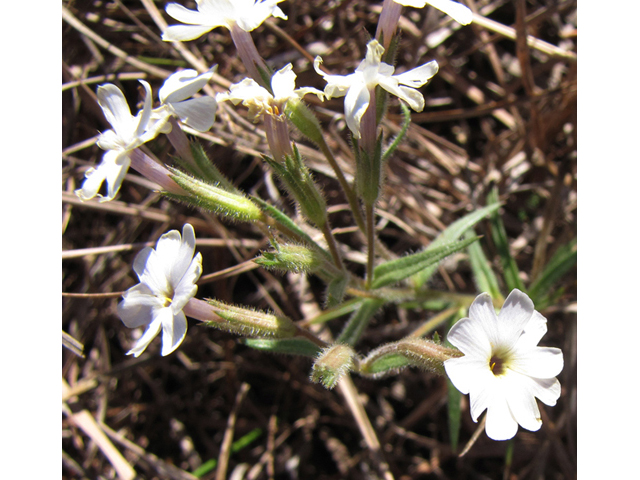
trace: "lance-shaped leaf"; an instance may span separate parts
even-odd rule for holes
[[[373,282],[372,287],[378,288],[399,282],[427,268],[438,264],[441,260],[450,255],[463,249],[481,237],[474,237],[454,242],[433,248],[431,247],[420,252],[380,264],[374,270]]]
[[[322,349],[310,341],[304,338],[299,338],[294,338],[273,339],[267,338],[247,338],[241,339],[242,343],[254,349],[266,351],[274,353],[279,353],[291,355],[297,355],[315,358],[321,353]]]
[[[459,239],[469,228],[471,228],[491,213],[496,211],[501,206],[497,204],[484,207],[474,211],[457,220],[438,235],[425,250],[436,248]],[[411,281],[416,289],[427,283],[427,282],[436,271],[437,265],[433,265],[432,267],[428,267],[419,272]]]

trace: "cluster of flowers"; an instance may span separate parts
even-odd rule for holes
[[[136,149],[161,133],[168,134],[177,126],[173,117],[201,133],[212,128],[218,103],[226,101],[247,106],[252,120],[280,119],[288,103],[314,93],[320,100],[344,96],[345,121],[355,140],[363,137],[362,122],[377,86],[406,102],[414,111],[422,111],[426,102],[418,90],[438,72],[438,64],[434,61],[397,75],[393,66],[381,61],[396,27],[401,6],[424,7],[427,3],[450,15],[460,23],[469,24],[473,18],[468,8],[450,0],[385,0],[377,38],[367,45],[366,56],[354,72],[348,75],[329,75],[321,69],[322,58],[316,57],[314,69],[327,82],[323,91],[310,87],[296,88],[296,77],[291,63],[276,71],[266,83],[262,77],[265,67],[246,35],[269,17],[287,18],[277,4],[283,0],[197,0],[198,11],[189,10],[178,4],[168,4],[166,12],[184,25],[170,25],[162,35],[167,42],[192,40],[217,27],[227,27],[252,78],[246,78],[215,98],[206,95],[193,98],[212,78],[213,70],[199,75],[195,70],[182,70],[170,76],[159,91],[160,106],[152,109],[152,92],[148,82],[140,81],[146,93],[143,108],[133,117],[121,90],[110,84],[99,87],[97,93],[99,104],[113,129],[100,134],[96,144],[106,151],[99,166],[88,171],[83,186],[75,192],[83,201],[96,197],[106,180],[107,193],[100,201],[112,200],[118,192]],[[533,432],[542,426],[536,399],[553,406],[560,395],[560,385],[556,377],[564,366],[560,349],[536,346],[546,332],[546,319],[536,311],[530,297],[516,289],[508,297],[497,316],[489,294],[480,294],[470,307],[469,316],[454,324],[446,339],[458,349],[442,359],[443,368],[457,389],[470,396],[471,414],[474,421],[486,410],[486,431],[489,437],[498,440],[513,438],[519,425]],[[186,315],[202,321],[211,321],[211,311],[195,298],[202,269],[201,254],[195,255],[195,235],[193,226],[186,224],[181,233],[173,229],[159,239],[155,248],[145,248],[135,258],[133,268],[141,282],[126,292],[117,310],[126,327],[146,327],[145,331],[128,354],[139,356],[162,330],[162,355],[168,355],[181,345],[187,331]]]

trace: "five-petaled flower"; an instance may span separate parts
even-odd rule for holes
[[[177,72],[168,77],[158,92],[160,101],[171,113],[176,116],[185,124],[200,132],[207,132],[214,123],[217,106],[216,99],[208,95],[195,98],[190,98],[204,87],[213,75],[213,69],[200,75],[193,69],[185,69]],[[153,111],[161,111],[162,107]]]
[[[317,56],[314,63],[314,68],[327,82],[324,91],[327,98],[345,96],[345,116],[347,124],[355,138],[360,138],[360,120],[369,106],[370,100],[376,86],[380,86],[387,91],[405,101],[414,110],[419,112],[423,110],[425,102],[421,93],[416,89],[427,83],[438,71],[438,66],[435,60],[401,74],[394,75],[394,67],[381,61],[385,49],[375,39],[368,43],[366,56],[354,73],[346,76],[326,74],[320,70],[321,58]]]
[[[428,4],[450,16],[459,23],[466,26],[472,22],[473,15],[470,9],[463,4],[450,0],[393,0],[400,5],[418,8],[422,8],[427,4]]]
[[[308,87],[295,88],[296,75],[293,71],[291,63],[287,65],[275,73],[270,81],[273,94],[249,77],[236,84],[230,86],[229,92],[220,93],[215,97],[218,102],[229,100],[236,105],[241,102],[245,106],[249,108],[249,117],[256,123],[265,113],[276,118],[284,114],[284,108],[288,100],[299,99],[309,93],[316,94],[319,98],[324,99],[324,93],[316,88]]]
[[[155,248],[147,247],[139,252],[134,261],[133,268],[141,282],[124,293],[122,302],[118,306],[118,314],[126,326],[130,328],[146,326],[146,330],[131,350],[127,353],[138,357],[162,329],[162,356],[168,355],[178,347],[186,336],[187,322],[183,309],[189,300],[195,296],[198,288],[195,284],[202,272],[200,252],[194,258],[195,244],[195,235],[192,225],[185,224],[182,231],[182,238],[178,230],[173,230],[160,237]]]
[[[166,41],[182,41],[193,40],[217,27],[224,26],[231,30],[234,25],[247,32],[252,31],[263,23],[268,17],[272,16],[287,20],[287,18],[277,4],[284,0],[196,0],[197,11],[190,10],[176,3],[167,4],[166,11],[168,15],[187,25],[169,25],[163,34],[162,39]]]
[[[462,357],[449,359],[444,362],[446,372],[455,387],[463,393],[470,395],[470,407],[472,419],[476,422],[483,411],[487,409],[485,430],[488,436],[495,440],[507,440],[515,435],[519,425],[528,430],[537,432],[542,423],[535,398],[550,406],[555,405],[561,391],[560,383],[555,377],[563,370],[563,357],[560,348],[538,347],[538,343],[547,330],[546,319],[534,309],[533,303],[527,295],[515,288],[508,297],[497,317],[490,296],[485,293],[478,296],[469,309],[469,318],[463,318],[454,325],[447,336],[448,341],[464,353]]]
[[[103,156],[100,165],[96,168],[91,168],[85,173],[86,178],[81,188],[75,192],[81,200],[87,200],[97,196],[103,181],[107,181],[107,195],[101,198],[100,202],[111,200],[115,197],[127,172],[131,162],[129,155],[131,151],[155,137],[166,128],[169,115],[165,114],[154,115],[152,109],[152,94],[150,85],[145,80],[140,80],[146,92],[143,109],[136,116],[132,116],[124,95],[119,88],[112,84],[106,84],[98,87],[97,94],[99,104],[108,122],[112,125],[113,129],[104,132],[98,137],[97,145],[106,151]]]

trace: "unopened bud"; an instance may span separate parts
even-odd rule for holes
[[[347,373],[353,369],[354,363],[355,352],[350,346],[343,344],[335,344],[324,349],[320,354],[314,363],[310,377],[311,381],[317,383],[321,383],[328,389],[333,389],[343,375]]]
[[[289,318],[271,313],[264,312],[248,308],[231,305],[212,299],[206,300],[212,307],[215,314],[227,322],[212,321],[207,323],[207,325],[234,333],[244,335],[259,337],[284,338],[293,337],[297,330],[296,326]]]

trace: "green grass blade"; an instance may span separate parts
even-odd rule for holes
[[[373,317],[382,305],[384,301],[376,299],[367,299],[362,302],[360,306],[350,318],[343,330],[338,338],[337,343],[341,343],[354,346],[357,342]]]
[[[519,272],[517,264],[511,254],[508,240],[505,228],[499,213],[496,211],[490,215],[491,231],[493,240],[501,260],[504,278],[508,291],[510,291],[516,288],[526,293],[524,285],[519,276]],[[499,205],[497,188],[494,188],[487,197],[487,203],[490,205]]]
[[[574,239],[559,248],[536,280],[534,281],[529,290],[529,294],[536,305],[541,302],[550,293],[551,287],[576,265],[577,259],[577,240]]]
[[[230,452],[235,453],[245,448],[255,441],[262,433],[261,428],[256,428],[232,443]],[[197,478],[201,478],[214,470],[217,466],[217,459],[211,459],[203,463],[203,464],[191,473]]]
[[[458,240],[466,231],[474,226],[483,219],[497,210],[501,206],[499,204],[495,205],[489,205],[474,211],[457,220],[448,227],[437,236],[426,249],[427,250]],[[415,288],[425,285],[437,269],[437,264],[432,267],[427,268],[415,275],[412,279]]]
[[[479,242],[474,242],[467,247],[470,262],[476,286],[479,292],[489,292],[493,299],[502,298],[497,278],[492,268],[485,255]],[[465,238],[470,238],[476,235],[473,229],[469,229],[465,234]]]

